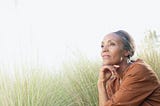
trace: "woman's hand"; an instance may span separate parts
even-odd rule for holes
[[[105,83],[109,80],[111,76],[116,74],[116,71],[119,66],[117,65],[103,65],[100,70],[99,75],[98,81],[100,81],[104,83]]]

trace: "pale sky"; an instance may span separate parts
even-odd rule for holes
[[[83,53],[84,53],[90,58],[95,58],[100,57],[100,44],[102,39],[105,34],[122,29],[127,31],[132,35],[137,43],[140,43],[140,39],[142,39],[148,29],[156,30],[158,34],[160,30],[160,16],[159,12],[160,8],[159,4],[159,0],[0,0],[0,64],[21,64],[25,63],[30,64],[35,64],[38,60],[39,64],[41,64],[49,67],[54,66],[56,67],[60,65],[63,60],[68,59],[72,55],[71,51],[73,51],[77,49]]]

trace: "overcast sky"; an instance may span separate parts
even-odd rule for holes
[[[37,62],[37,61],[41,64],[50,66],[54,65],[58,66],[60,63],[71,55],[70,51],[78,49],[83,53],[92,58],[96,58],[100,56],[100,44],[102,39],[105,34],[121,29],[125,30],[131,34],[134,38],[137,43],[140,43],[140,39],[142,39],[148,29],[156,30],[158,34],[160,30],[160,15],[158,11],[160,11],[159,0],[0,0],[0,64],[20,64],[24,62],[33,64]]]

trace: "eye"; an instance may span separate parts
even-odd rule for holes
[[[116,44],[112,42],[108,44],[110,45],[111,46],[117,45]]]

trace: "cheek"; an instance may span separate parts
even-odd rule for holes
[[[123,50],[119,50],[121,49],[118,50],[114,52],[114,58],[115,56],[116,60],[121,60],[119,61],[123,60],[124,54],[123,55]]]
[[[118,54],[112,58],[113,64],[120,64],[124,59],[122,55]]]

